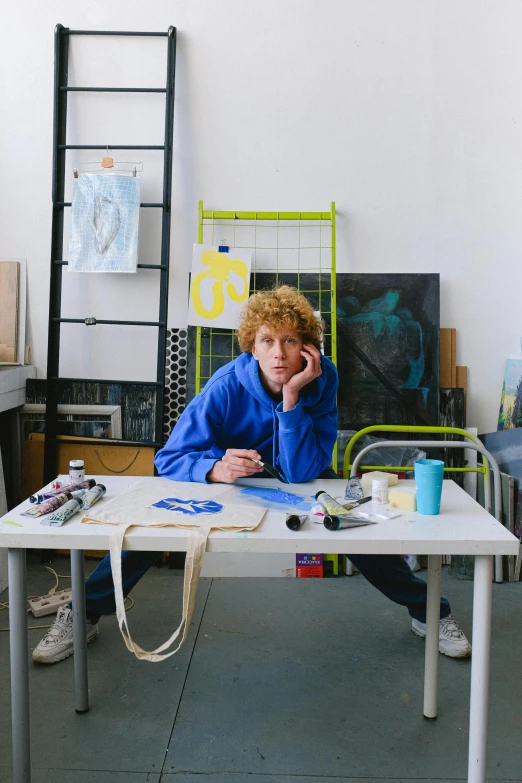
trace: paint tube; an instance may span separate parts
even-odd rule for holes
[[[286,518],[286,524],[289,529],[294,531],[298,531],[302,526],[309,516],[307,514],[303,515],[292,514],[288,514]]]
[[[370,515],[362,514],[343,516],[331,514],[332,515],[326,514],[324,517],[324,526],[327,530],[334,531],[342,529],[373,524],[376,524],[376,521],[369,518]]]
[[[53,513],[40,522],[42,524],[52,526],[60,526],[75,514],[81,509],[81,498],[76,497],[70,500]]]
[[[348,516],[349,511],[331,496],[327,493],[323,491],[318,491],[315,496],[316,500],[321,504],[326,514],[341,516]]]
[[[324,519],[324,526],[327,530],[333,531],[354,526],[354,522],[353,517],[351,520],[345,517],[340,516],[336,515],[331,515],[325,514]]]
[[[89,489],[85,494],[83,498],[83,502],[82,509],[87,510],[98,501],[104,495],[106,491],[106,487],[102,484],[96,484],[93,488]]]
[[[42,516],[55,510],[73,498],[70,492],[64,492],[44,500],[44,501],[31,507],[21,514],[22,516],[37,517]]]
[[[364,494],[361,482],[357,477],[353,477],[348,480],[345,490],[345,498],[350,499],[359,499],[363,498]]]
[[[324,491],[319,491],[315,496],[324,509],[325,513],[323,521],[325,528],[331,531],[373,523],[368,519],[364,520],[360,517],[369,517],[370,515],[363,512],[357,512],[356,509],[357,504],[354,500],[354,505],[347,508],[338,503],[334,498]]]
[[[41,503],[46,500],[56,496],[64,492],[70,492],[82,489],[87,490],[95,486],[96,482],[97,481],[93,478],[80,482],[70,482],[60,487],[56,487],[38,494],[33,495],[29,498],[31,503]],[[55,485],[60,482],[54,482]]]
[[[310,515],[311,521],[317,524],[323,524],[325,512],[321,504],[317,503],[317,504],[313,505],[310,511]]]

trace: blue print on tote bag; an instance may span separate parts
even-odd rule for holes
[[[70,271],[97,272],[136,272],[138,257],[139,217],[141,182],[141,178],[118,175],[100,175],[82,174],[75,181],[72,203],[68,267]]]
[[[188,515],[207,514],[217,513],[222,511],[223,505],[212,500],[203,500],[189,499],[185,500],[172,497],[168,497],[150,505],[154,507]]]

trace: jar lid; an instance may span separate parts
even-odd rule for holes
[[[69,467],[73,468],[76,467],[84,467],[84,460],[82,459],[77,459],[75,460],[70,460],[69,465]]]

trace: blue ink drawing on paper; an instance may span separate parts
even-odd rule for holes
[[[141,178],[118,175],[99,175],[83,174],[76,179],[72,202],[68,267],[70,271],[95,272],[121,272],[136,273],[138,256],[139,218],[141,183]]]
[[[168,497],[150,505],[153,507],[187,515],[209,514],[218,513],[223,510],[223,505],[212,500],[203,500],[189,499],[185,500],[173,497]]]

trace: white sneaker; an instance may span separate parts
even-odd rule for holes
[[[441,619],[439,625],[439,652],[450,657],[457,658],[465,658],[471,655],[471,645],[451,614]],[[412,631],[417,635],[421,637],[426,637],[426,624],[414,619],[412,621]]]
[[[73,654],[73,614],[72,609],[68,606],[61,606],[51,627],[32,653],[33,662],[44,664],[52,664],[60,661]],[[86,621],[87,629],[87,643],[99,637],[99,631],[98,624],[94,625]]]

